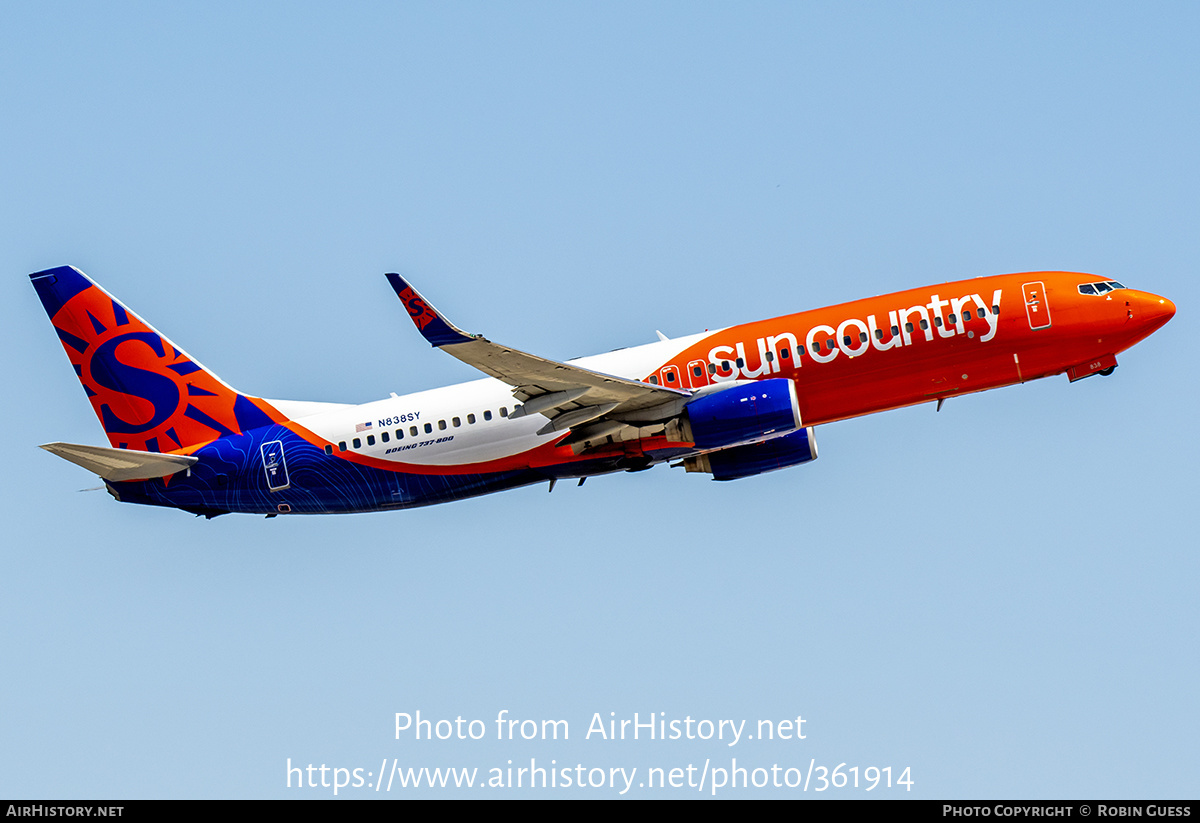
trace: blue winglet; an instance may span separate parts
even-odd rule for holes
[[[457,343],[471,341],[473,337],[465,333],[450,323],[398,274],[387,272],[386,277],[407,310],[414,323],[426,340],[436,347]]]

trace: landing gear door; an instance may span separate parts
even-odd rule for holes
[[[1044,285],[1041,281],[1023,284],[1022,289],[1028,320],[1031,330],[1036,330],[1051,327],[1050,311],[1046,300]]]
[[[282,442],[277,440],[261,444],[261,453],[268,486],[271,491],[278,491],[288,488],[290,484],[286,467]]]

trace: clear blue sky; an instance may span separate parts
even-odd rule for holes
[[[377,771],[385,757],[412,766],[575,768],[726,767],[911,766],[913,797],[1196,797],[1198,707],[1195,380],[1200,161],[1200,9],[1189,3],[720,4],[716,3],[211,4],[4,3],[0,11],[0,321],[7,449],[0,584],[0,797],[329,797],[330,790],[287,790],[286,762]],[[363,516],[204,519],[112,502],[91,475],[36,448],[45,441],[105,442],[25,274],[64,263],[79,266],[234,386],[266,397],[361,402],[475,377],[416,336],[381,274],[399,269],[460,326],[559,359],[873,295],[963,277],[1048,268],[1089,271],[1173,298],[1180,312],[1168,326],[1121,357],[1116,375],[1069,385],[1064,377],[824,427],[815,464],[728,484],[669,469],[522,490],[430,509]],[[592,715],[744,720],[805,718],[803,741],[585,741]],[[488,721],[488,740],[395,741],[395,712]],[[518,719],[567,719],[570,741],[495,741],[498,711]],[[634,797],[693,796],[696,789],[634,789]],[[609,788],[537,794],[615,796]]]

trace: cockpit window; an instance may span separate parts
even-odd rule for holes
[[[1101,295],[1117,289],[1122,289],[1127,288],[1117,281],[1103,281],[1087,284],[1080,284],[1078,288],[1079,294],[1090,295]]]

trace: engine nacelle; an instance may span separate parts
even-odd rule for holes
[[[762,440],[795,430],[802,426],[795,386],[792,381],[784,378],[775,378],[748,384],[735,386],[698,397],[686,405],[684,419],[688,429],[687,436],[699,449],[718,449]]]
[[[706,472],[712,474],[715,481],[734,480],[801,464],[817,458],[817,448],[814,431],[810,426],[766,441],[732,447],[684,459],[684,464],[687,472]]]

